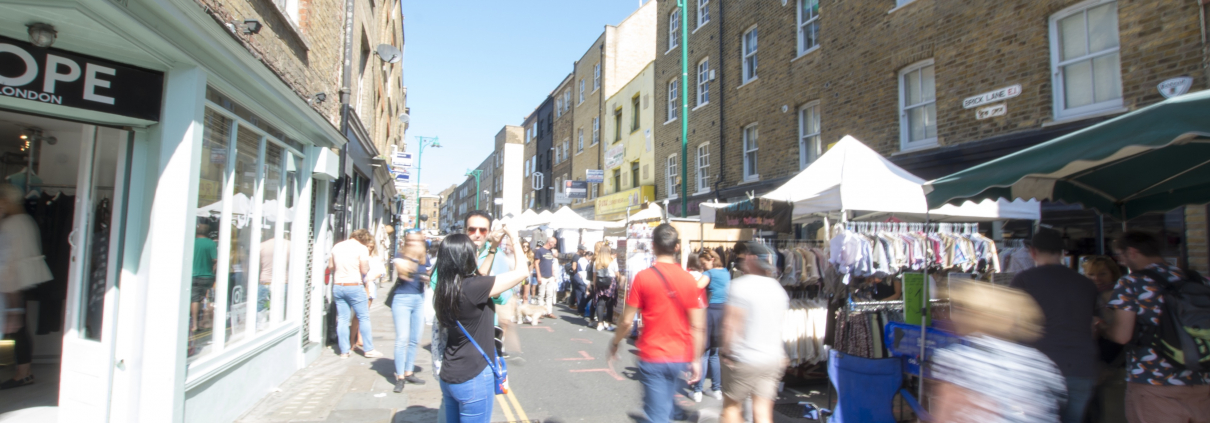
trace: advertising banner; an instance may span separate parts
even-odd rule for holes
[[[761,198],[757,198],[732,204],[728,207],[717,209],[716,214],[715,227],[722,229],[751,229],[768,230],[787,233],[792,231],[791,224],[793,213],[793,204],[789,202],[778,201]]]
[[[563,190],[566,196],[570,199],[587,199],[588,181],[581,181],[569,180],[563,182],[564,184]]]
[[[604,161],[604,165],[605,169],[611,169],[620,166],[624,162],[625,152],[624,143],[619,143],[619,144],[611,148],[605,152]]]

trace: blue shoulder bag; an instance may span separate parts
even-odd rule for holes
[[[460,322],[456,322],[459,328],[469,341],[480,353],[484,357],[492,371],[495,379],[495,393],[498,395],[503,394],[507,394],[509,391],[507,376],[507,368],[504,359],[500,357],[495,357],[495,359],[489,358],[473,338],[466,330]]]

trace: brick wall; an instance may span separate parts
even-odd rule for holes
[[[601,169],[600,154],[600,143],[593,145],[592,128],[592,119],[601,117],[601,91],[593,89],[593,67],[603,61],[602,52],[607,40],[607,36],[611,29],[607,26],[606,31],[595,41],[575,63],[572,85],[573,120],[572,151],[572,168],[577,172],[589,169]],[[590,200],[573,204],[574,208],[589,207],[594,203]],[[585,98],[583,102],[579,102],[579,86],[583,80]],[[578,135],[582,130],[584,139],[582,152],[578,147]],[[607,80],[611,77],[602,69],[602,78]]]

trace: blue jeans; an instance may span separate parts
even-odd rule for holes
[[[394,358],[396,375],[401,376],[412,372],[423,325],[423,294],[396,294],[393,299],[393,304],[390,305],[395,326],[395,339]]]
[[[443,396],[442,404],[445,414],[445,423],[489,423],[491,419],[495,393],[494,389],[494,376],[490,366],[486,366],[480,374],[465,382],[458,384],[451,384],[440,380],[441,391]]]
[[[712,382],[712,389],[715,391],[721,391],[721,371],[718,348],[709,348],[703,352],[702,361],[703,377],[693,384],[693,392],[702,392],[707,374]]]
[[[646,416],[646,421],[650,423],[659,423],[670,422],[673,418],[675,407],[674,396],[683,372],[688,371],[688,363],[657,363],[638,360],[638,376],[644,390],[643,409]]]
[[[1067,402],[1060,407],[1060,418],[1062,423],[1079,423],[1083,422],[1087,407],[1095,391],[1096,383],[1096,378],[1076,377],[1066,377],[1067,395]]]
[[[373,351],[371,321],[368,309],[368,300],[364,285],[334,285],[333,294],[337,308],[337,325],[338,345],[340,354],[348,354],[350,349],[349,341],[350,323],[350,309],[355,312],[359,321],[359,328],[363,345],[363,352]]]
[[[270,285],[264,284],[258,284],[258,293],[257,310],[258,312],[266,310],[270,307],[270,300],[271,294]]]

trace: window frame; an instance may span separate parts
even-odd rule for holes
[[[680,185],[674,182],[679,175],[679,163],[677,160],[677,153],[673,153],[668,156],[666,162],[665,182],[668,195],[667,196],[668,199],[679,198]]]
[[[679,79],[675,77],[668,82],[667,99],[667,108],[666,112],[668,117],[665,124],[675,121],[679,115],[679,106],[678,102],[679,98]]]
[[[818,36],[819,32],[819,20],[820,14],[818,13],[819,5],[819,0],[795,0],[796,4],[796,20],[797,30],[796,28],[797,37],[796,50],[799,56],[805,55],[819,48],[820,45]],[[816,33],[815,44],[805,49],[803,45],[805,38],[805,34],[804,29],[813,25],[816,27]],[[811,18],[805,21],[803,19],[803,2],[814,2],[817,10]]]
[[[593,92],[596,92],[600,88],[601,84],[601,74],[600,63],[594,64],[593,73]]]
[[[577,128],[578,140],[578,148],[576,154],[578,155],[584,151],[584,133],[583,128]]]
[[[823,153],[821,133],[821,114],[819,108],[821,102],[817,100],[804,104],[797,109],[798,129],[799,163],[799,170],[804,169],[820,157]],[[812,110],[814,114],[815,124],[815,132],[810,133],[806,133],[807,121],[804,117],[804,111]],[[812,138],[819,153],[810,160],[807,160],[807,140]]]
[[[1114,2],[1115,13],[1119,10],[1118,0],[1090,0],[1071,6],[1051,15],[1048,19],[1048,28],[1050,37],[1051,77],[1053,101],[1052,105],[1054,121],[1067,120],[1124,108],[1123,86],[1121,75],[1121,27],[1119,15],[1115,14],[1114,19],[1118,26],[1115,30],[1119,40],[1115,47],[1095,52],[1088,51],[1082,56],[1073,59],[1061,60],[1062,39],[1059,27],[1059,21],[1080,13],[1084,16],[1084,34],[1086,43],[1089,41],[1088,10]],[[1066,81],[1062,71],[1065,67],[1094,60],[1111,54],[1118,54],[1117,68],[1118,98],[1099,102],[1095,102],[1085,105],[1072,108],[1066,108]],[[1096,90],[1096,78],[1094,72],[1092,90]],[[1091,50],[1091,45],[1086,45],[1086,49]]]
[[[581,104],[585,101],[585,83],[584,79],[580,79],[579,82],[579,101],[577,102],[577,106]]]
[[[900,124],[900,152],[932,147],[938,145],[938,138],[936,134],[936,70],[934,59],[930,58],[905,67],[898,72],[898,88]],[[933,67],[933,99],[908,106],[907,92],[906,77],[913,72],[920,71],[923,76],[923,69]],[[934,136],[912,141],[911,137],[909,110],[928,106],[932,104],[934,108]]]
[[[741,35],[741,79],[742,85],[758,79],[757,71],[759,67],[757,58],[759,43],[759,34],[757,25],[753,25]],[[754,47],[749,52],[749,39],[748,34],[753,34]],[[749,58],[753,60],[749,66]]]
[[[590,147],[597,145],[600,141],[600,117],[598,116],[593,118],[592,123],[592,138],[591,142]]]
[[[709,7],[710,0],[698,0],[697,11],[697,28],[700,28],[706,24],[710,22]]]
[[[756,181],[760,179],[759,168],[759,125],[755,122],[743,127],[742,134],[742,142],[743,182]],[[748,154],[753,156],[753,162],[755,162],[750,169]],[[753,148],[749,148],[750,137],[752,141]],[[750,136],[749,130],[752,131]]]
[[[700,107],[709,104],[709,57],[706,57],[697,63],[697,72],[698,76],[696,97],[697,101],[696,107]]]
[[[681,13],[681,8],[677,7],[670,12],[668,16],[668,25],[669,29],[668,34],[668,46],[666,54],[679,47]]]
[[[631,117],[632,120],[630,134],[639,131],[641,124],[641,93],[636,93],[631,99],[632,112]]]
[[[708,182],[709,174],[708,172],[711,165],[710,161],[709,142],[698,144],[696,152],[697,161],[695,169],[697,194],[707,193],[711,190]]]

